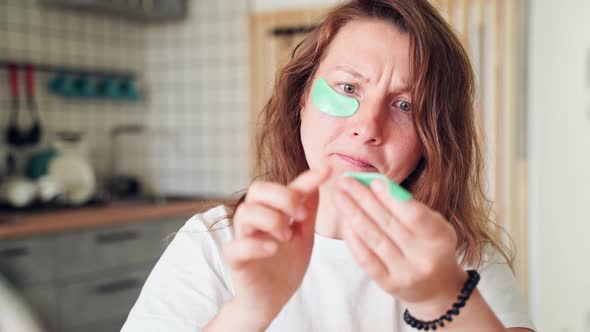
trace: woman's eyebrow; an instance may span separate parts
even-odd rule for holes
[[[357,71],[347,66],[339,65],[334,67],[335,69],[340,70],[346,72],[350,74],[356,78],[362,80],[368,83],[371,79],[367,78]],[[401,82],[401,86],[395,89],[393,93],[410,93],[412,89],[412,83],[405,80]]]
[[[362,80],[366,82],[370,82],[368,81],[370,80],[357,71],[347,66],[346,66],[339,65],[334,68],[336,69],[347,72],[356,78]]]
[[[412,86],[410,82],[406,81],[402,81],[401,84],[402,85],[394,90],[394,93],[410,93],[412,90]]]

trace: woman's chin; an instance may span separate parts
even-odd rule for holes
[[[343,174],[349,172],[375,173],[379,173],[379,170],[373,167],[363,167],[351,165],[336,164],[338,165],[335,165],[331,166],[332,170],[332,176],[335,177],[341,176]]]

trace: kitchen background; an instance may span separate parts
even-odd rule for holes
[[[272,48],[293,44],[260,43],[256,28],[277,20],[294,18],[290,10],[315,12],[340,0],[189,0],[178,18],[145,20],[134,14],[70,9],[54,4],[62,0],[0,0],[0,128],[5,131],[14,107],[9,81],[9,64],[19,64],[20,93],[19,122],[24,129],[31,123],[25,97],[25,65],[34,64],[35,100],[42,126],[42,142],[30,147],[15,147],[0,141],[0,331],[40,331],[38,324],[49,331],[118,331],[147,274],[167,244],[165,239],[193,214],[217,202],[237,196],[250,182],[248,142],[253,133],[254,116],[265,94],[259,91],[269,84],[256,76],[271,75],[284,60],[278,57],[267,63],[257,45]],[[590,153],[590,22],[586,17],[590,4],[585,0],[432,0],[442,10],[476,3],[485,10],[456,15],[446,10],[445,15],[463,33],[474,17],[494,16],[498,8],[519,8],[496,19],[514,23],[503,25],[508,47],[478,48],[471,44],[481,88],[488,79],[509,83],[501,96],[487,84],[483,108],[497,110],[480,114],[485,130],[499,135],[488,137],[487,165],[492,174],[489,189],[499,216],[519,246],[517,274],[529,301],[532,317],[540,331],[576,332],[590,331],[590,303],[586,294],[590,294],[587,235],[590,231],[587,214]],[[63,97],[73,86],[92,95],[92,83],[103,83],[110,89],[113,76],[132,78],[130,97]],[[13,185],[26,173],[33,174],[47,201],[29,198],[32,187]],[[185,2],[173,0],[127,1],[119,3],[174,6]],[[46,165],[49,148],[55,148],[68,157]],[[482,59],[497,59],[503,71],[480,66]],[[43,170],[66,182],[61,186],[40,176]],[[113,179],[124,186],[112,188]],[[98,71],[95,75],[83,75],[88,70]],[[11,169],[8,156],[17,164]],[[272,62],[271,70],[261,67]],[[28,159],[36,154],[36,164]],[[491,41],[501,32],[489,35]]]
[[[226,0],[213,2],[197,1],[190,4],[186,20],[163,23],[142,23],[123,18],[40,5],[38,1],[16,1],[2,0],[0,6],[0,55],[5,59],[81,68],[103,68],[136,72],[141,101],[113,101],[106,99],[63,98],[47,92],[46,84],[56,73],[37,74],[37,100],[46,140],[52,139],[52,133],[64,130],[82,131],[88,146],[88,156],[98,178],[108,177],[115,148],[118,156],[117,165],[119,172],[131,172],[140,176],[147,187],[157,192],[190,195],[226,195],[247,186],[247,169],[238,165],[246,165],[246,145],[247,65],[246,24],[247,2]],[[111,130],[121,124],[138,124],[145,128],[144,135],[120,135],[120,145],[113,144]],[[2,123],[6,123],[11,105],[7,78],[0,81],[0,102],[3,106]]]

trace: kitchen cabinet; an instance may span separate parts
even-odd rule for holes
[[[123,271],[103,274],[99,277],[72,282],[59,287],[61,297],[60,302],[60,319],[63,330],[73,330],[78,326],[82,332],[85,326],[103,322],[120,317],[125,317],[133,305],[152,267],[148,264],[140,268],[129,271]]]
[[[23,288],[20,289],[25,301],[30,305],[32,310],[38,317],[41,321],[41,324],[51,332],[59,330],[60,323],[59,314],[59,309],[56,301],[58,301],[58,289],[50,283],[43,283],[45,284],[27,285]]]
[[[159,255],[163,246],[161,242],[161,223],[147,222],[143,223],[134,223],[113,228],[101,228],[94,231],[84,231],[65,234],[57,239],[55,252],[58,259],[56,263],[56,274],[59,279],[68,279],[81,277],[94,274],[101,270],[111,269],[136,263],[148,262]]]
[[[6,277],[15,282],[16,286],[20,286],[45,282],[54,279],[55,273],[54,267],[55,265],[54,253],[55,249],[55,239],[47,237],[37,237],[35,238],[27,238],[0,242],[0,270]]]
[[[88,332],[120,332],[121,328],[125,321],[126,317],[123,317],[119,319],[101,323],[99,324],[95,324],[83,326],[71,329],[66,329],[62,331],[66,332],[77,332],[81,331]]]
[[[169,242],[169,235],[180,228],[191,216],[168,218],[154,220],[141,220],[120,225],[100,227],[89,229],[0,241],[0,272],[15,283],[17,288],[50,332],[99,331],[119,331],[151,270]]]

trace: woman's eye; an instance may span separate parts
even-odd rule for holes
[[[410,103],[406,101],[402,100],[395,102],[395,106],[402,110],[402,111],[406,112],[410,112],[412,109],[412,107]]]
[[[345,93],[352,94],[354,94],[356,92],[356,88],[352,85],[347,83],[341,83],[343,84],[339,84],[339,85]]]

